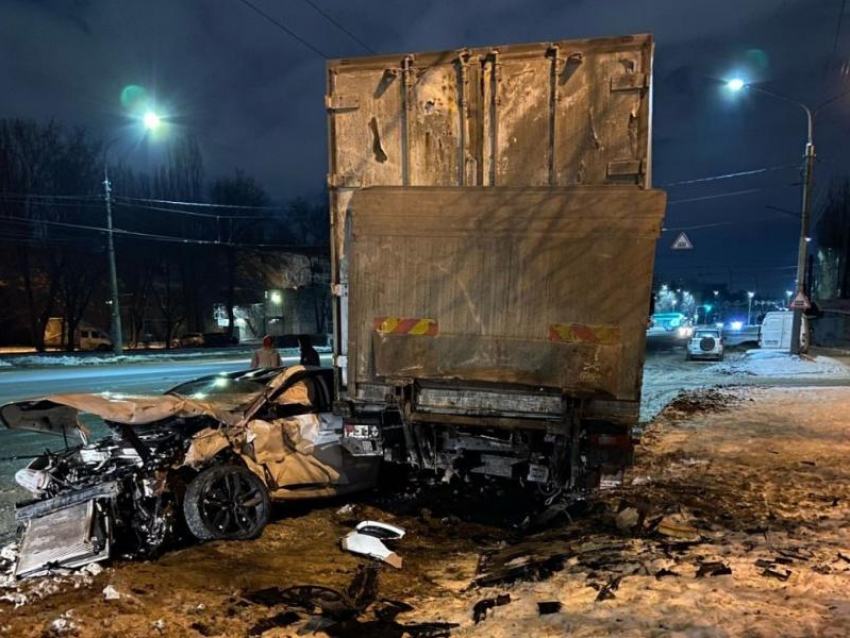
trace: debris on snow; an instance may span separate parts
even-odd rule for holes
[[[373,521],[363,521],[350,533],[341,540],[342,550],[376,559],[388,564],[397,569],[402,569],[402,558],[384,544],[384,540],[400,540],[405,534],[405,530],[389,524]]]
[[[704,562],[700,564],[696,576],[698,578],[709,576],[714,576],[731,575],[732,571],[730,567],[721,561],[712,561],[710,562]]]
[[[560,601],[547,601],[545,602],[537,602],[539,616],[540,615],[545,615],[552,614],[560,612],[563,606]]]
[[[106,601],[116,600],[121,599],[122,595],[116,588],[111,585],[107,585],[102,591],[102,592]]]
[[[510,594],[500,594],[493,598],[482,599],[476,603],[473,608],[473,620],[476,625],[486,618],[489,610],[497,606],[502,606],[511,603],[511,598]]]

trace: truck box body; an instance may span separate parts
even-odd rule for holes
[[[350,203],[349,320],[349,398],[366,402],[392,394],[392,387],[416,383],[414,403],[436,414],[441,406],[449,413],[494,415],[485,403],[478,404],[473,386],[511,386],[552,390],[561,395],[598,399],[597,412],[614,400],[627,403],[611,417],[636,419],[640,395],[641,371],[654,250],[664,208],[664,192],[629,188],[592,186],[568,188],[370,188],[356,192]],[[500,410],[535,418],[539,406],[522,393],[515,393],[512,402],[503,402]],[[426,394],[434,404],[424,405],[419,391],[429,383],[451,380],[453,388],[440,392],[431,387]],[[449,405],[450,398],[463,388],[467,406]]]
[[[338,405],[353,423],[394,408],[399,412],[410,457],[420,465],[436,467],[439,452],[428,453],[408,424],[555,431],[578,439],[571,422],[577,419],[629,426],[637,420],[654,247],[665,205],[664,193],[649,190],[652,36],[641,35],[330,61],[328,68],[329,177],[332,232],[332,277]],[[477,443],[487,473],[517,475]],[[458,448],[457,433],[440,430],[439,436]],[[530,442],[511,439],[512,450]]]

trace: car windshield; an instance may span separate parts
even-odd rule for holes
[[[263,393],[269,381],[278,374],[279,370],[271,371],[267,370],[226,374],[205,377],[179,385],[171,389],[167,393],[192,400],[204,402],[232,412],[245,408]]]

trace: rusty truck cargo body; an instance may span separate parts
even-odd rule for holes
[[[570,439],[557,454],[577,464],[579,442],[593,437],[621,441],[637,418],[654,248],[664,210],[664,193],[649,189],[652,38],[646,35],[332,61],[328,66],[328,108],[334,304],[338,405],[351,422],[395,424],[403,428],[408,461],[436,469],[448,449],[478,448],[481,473],[517,477],[516,466],[545,483],[531,460],[543,444],[505,430],[545,432]],[[498,430],[487,443],[468,443],[482,431]],[[502,459],[522,449],[527,457],[522,463]],[[597,434],[580,423],[600,423]]]

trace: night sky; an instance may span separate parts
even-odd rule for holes
[[[278,201],[321,191],[327,170],[323,58],[237,0],[0,0],[0,117],[54,118],[70,125],[82,125],[106,140],[117,133],[126,117],[121,101],[122,88],[132,84],[144,86],[162,111],[198,137],[210,178],[240,167],[257,177]],[[850,88],[850,6],[840,21],[844,0],[468,0],[464,2],[311,0],[377,53],[393,53],[647,32],[656,37],[654,113],[654,184],[661,188],[673,182],[748,170],[799,165],[804,143],[804,114],[793,106],[751,93],[732,100],[712,79],[738,75],[815,106]],[[681,275],[778,296],[793,283],[799,225],[793,217],[765,208],[766,204],[796,211],[800,202],[799,170],[788,167],[748,177],[670,186],[666,225],[672,229],[703,226],[687,231],[696,249],[675,253],[668,248],[677,232],[665,232],[658,246],[658,270],[663,279]],[[251,0],[328,57],[368,55],[368,51],[303,0]],[[830,177],[847,175],[850,140],[850,95],[824,109],[814,128],[819,160],[815,172],[815,203],[821,203]],[[160,159],[155,144],[134,148],[126,142],[120,157],[143,170]],[[751,190],[749,194],[679,203],[673,202]]]

